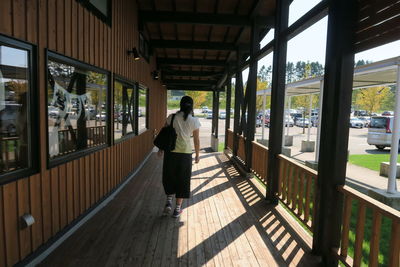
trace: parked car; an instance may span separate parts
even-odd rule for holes
[[[382,114],[382,116],[394,116],[394,112],[392,111],[384,111]]]
[[[350,121],[349,126],[352,128],[363,128],[364,126],[364,122],[360,120],[357,118],[350,118]]]
[[[202,109],[202,113],[207,113],[209,109],[208,108],[207,106],[203,106]]]
[[[102,112],[96,115],[96,120],[98,120],[105,121],[107,117],[107,116],[106,112]]]
[[[291,113],[291,117],[292,117],[295,123],[296,123],[297,120],[301,118],[302,118],[302,114],[300,113]]]
[[[311,125],[314,127],[318,127],[318,124],[319,120],[318,116],[311,116]]]
[[[213,113],[210,109],[208,112],[207,110],[206,117],[208,119],[212,119],[213,115]]]
[[[13,136],[17,135],[17,123],[18,115],[20,111],[21,105],[12,103],[13,104],[7,103],[4,109],[0,111],[0,133],[3,135],[9,136]]]
[[[139,117],[143,116],[142,111],[141,109],[138,109],[138,117]]]
[[[265,126],[270,127],[270,116],[268,115],[269,116],[265,116],[265,121],[264,122]]]
[[[391,146],[393,126],[394,124],[394,117],[392,116],[373,116],[375,117],[371,117],[371,120],[368,131],[367,143],[370,145],[375,145],[378,149],[382,150],[386,147],[390,147]]]
[[[294,120],[290,117],[286,117],[285,122],[285,126],[293,127],[294,125]]]
[[[309,119],[305,118],[298,118],[296,122],[295,121],[295,125],[299,126],[300,127],[308,127],[310,123]]]
[[[296,120],[295,125],[301,127],[308,127],[309,124],[309,120],[305,118],[300,118]]]
[[[59,112],[58,108],[57,108],[53,106],[48,106],[48,116],[53,118],[57,118],[59,116]]]
[[[262,119],[258,117],[256,118],[256,122],[255,126],[257,127],[261,127],[262,123]]]
[[[226,112],[225,111],[221,111],[219,114],[219,119],[225,119],[226,117]]]
[[[370,117],[358,117],[358,119],[362,121],[364,123],[364,127],[368,127],[370,123]]]

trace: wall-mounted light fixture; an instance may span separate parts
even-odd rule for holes
[[[159,71],[155,70],[151,72],[151,74],[154,80],[158,80],[159,78]]]
[[[128,50],[127,52],[128,56],[131,56],[132,55],[134,59],[135,60],[139,60],[140,58],[139,54],[135,46],[132,50]]]

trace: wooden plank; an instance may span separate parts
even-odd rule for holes
[[[365,220],[366,208],[364,204],[359,202],[357,220],[356,229],[356,233],[354,249],[354,266],[361,266],[362,250],[362,245],[364,238],[364,232]]]
[[[3,186],[0,186],[0,231],[0,265],[2,266],[6,266],[7,262],[6,246],[6,242],[4,229],[5,219],[3,203]]]
[[[86,60],[85,59],[86,47],[85,43],[87,39],[87,38],[84,33],[84,28],[87,27],[86,20],[86,16],[85,16],[83,7],[79,4],[77,4],[78,14],[78,20],[77,31],[78,35],[77,42],[77,46],[78,58],[82,61]]]
[[[0,1],[0,10],[2,10],[2,16],[0,16],[0,32],[5,33],[3,34],[11,35],[12,33],[13,22],[12,17],[12,0],[4,0]]]
[[[381,224],[382,220],[382,216],[377,210],[373,210],[373,217],[372,232],[372,236],[370,242],[369,266],[374,266],[372,267],[378,266],[379,243],[380,239]]]
[[[399,239],[400,233],[400,224],[399,220],[392,222],[391,237],[390,246],[389,265],[390,267],[399,266],[400,264],[400,237]]]
[[[71,163],[73,164],[72,169],[73,167],[73,200],[74,198],[73,205],[73,217],[74,219],[78,217],[80,214],[80,181],[79,164],[79,160],[75,160]]]
[[[31,226],[32,240],[32,250],[36,250],[43,242],[43,233],[42,229],[43,225],[42,204],[41,197],[40,199],[41,193],[41,183],[40,176],[39,174],[31,176],[29,180],[30,202],[30,210],[32,215],[35,219],[35,223]]]
[[[45,172],[41,174],[41,201],[42,205],[43,221],[43,229],[42,227],[43,235],[43,242],[45,242],[51,237],[52,233],[53,226],[52,221],[53,216],[52,211],[53,211],[52,206],[52,182],[50,174],[50,171],[45,171]]]
[[[17,181],[17,193],[18,197],[17,201],[18,205],[18,218],[21,218],[25,214],[31,214],[29,202],[30,202],[29,194],[30,196],[29,187],[29,178],[25,178]],[[32,252],[31,239],[31,227],[22,228],[20,223],[17,223],[17,226],[19,226],[19,235],[20,259],[22,259]]]
[[[80,204],[80,210],[79,214],[81,214],[85,211],[86,207],[85,205],[86,197],[86,185],[85,180],[86,182],[85,171],[85,158],[80,158],[79,161],[79,167],[78,165],[79,173],[79,180]]]
[[[65,33],[64,29],[65,19],[64,20],[65,13],[64,0],[57,0],[56,3],[56,35],[54,36],[50,36],[50,38],[56,38],[57,46],[57,51],[62,54],[66,53],[65,52],[65,46],[64,48],[65,40]]]
[[[66,214],[68,213],[67,206],[67,189],[68,191],[67,184],[66,169],[66,165],[61,165],[57,167],[58,171],[59,179],[59,201],[60,221],[60,229],[63,229],[67,224],[68,215]]]
[[[78,6],[76,1],[71,1],[71,54],[73,58],[78,59],[79,59],[78,46],[80,41],[79,38],[79,31],[81,27],[82,29],[82,23],[80,23],[80,20],[79,15],[80,15]]]
[[[85,173],[85,207],[87,211],[91,205],[91,183],[90,160],[90,156],[86,156],[85,159],[85,163],[84,167]]]
[[[20,259],[19,251],[20,253],[19,236],[18,226],[19,224],[18,218],[17,195],[17,182],[13,182],[2,186],[3,190],[3,197],[2,201],[3,203],[4,217],[7,218],[4,222],[5,241],[6,247],[6,253],[7,265],[11,266],[18,262]]]
[[[37,35],[38,29],[37,31],[38,22],[37,18],[38,12],[38,0],[33,0],[29,1],[26,1],[26,18],[27,26],[26,24],[27,34],[27,41],[33,43],[37,44]]]
[[[66,211],[68,224],[70,224],[74,218],[74,184],[73,186],[74,178],[74,174],[73,165],[71,161],[66,164],[66,206],[67,210]]]
[[[13,30],[13,36],[19,39],[26,40],[26,24],[27,26],[26,19],[26,4],[24,0],[14,0],[12,4],[12,9],[13,13],[12,18],[13,16],[13,26],[12,24]]]
[[[82,13],[83,11],[84,21],[84,28],[81,30],[83,31],[81,36],[85,37],[84,38],[84,50],[83,61],[87,63],[90,63],[90,39],[91,39],[90,32],[90,15],[88,11],[82,7],[81,6]]]
[[[52,235],[55,235],[60,229],[60,209],[61,211],[60,204],[60,196],[59,190],[60,192],[59,181],[58,167],[51,169],[50,174],[51,172],[51,178],[50,176],[51,182],[51,193],[52,223]]]
[[[76,18],[72,17],[71,2],[74,2],[69,0],[64,0],[64,9],[65,23],[64,27],[66,28],[64,30],[65,40],[64,46],[65,50],[65,55],[69,56],[70,58],[72,55],[72,50],[71,45],[72,45],[71,41],[73,37],[72,31],[71,26],[72,28],[72,20]]]
[[[347,257],[348,253],[349,238],[350,222],[352,206],[352,200],[351,198],[346,196],[344,200],[344,204],[343,221],[342,227],[341,246],[341,250],[340,255],[345,258]]]
[[[89,26],[87,29],[89,32],[86,33],[90,36],[89,39],[89,52],[88,50],[89,55],[89,59],[88,63],[92,65],[96,64],[95,63],[95,46],[97,46],[97,44],[95,38],[95,16],[91,13],[89,13]]]
[[[96,191],[95,166],[95,161],[94,154],[90,154],[89,156],[90,160],[90,164],[85,167],[89,168],[90,172],[90,206],[92,206],[96,201]]]
[[[56,8],[56,1],[51,0],[47,0],[47,18],[48,16],[47,25],[48,29],[47,34],[47,38],[48,48],[51,50],[56,51],[57,47],[57,42],[56,44],[57,37],[57,33],[56,28],[57,24],[56,13],[57,13]]]

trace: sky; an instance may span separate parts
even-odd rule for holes
[[[292,39],[288,41],[287,61],[293,62],[302,61],[309,62],[317,61],[324,65],[325,59],[326,38],[327,28],[327,17],[325,17]],[[355,62],[362,59],[375,62],[389,58],[400,56],[400,40],[376,48],[359,53],[355,55]],[[289,26],[321,1],[319,0],[294,0],[290,6],[289,11]],[[258,68],[259,70],[263,64],[267,66],[272,65],[272,53],[259,61]],[[273,39],[273,30],[271,30],[265,38],[261,42],[261,47],[263,47]],[[248,69],[243,72],[243,78],[246,82],[248,74]]]

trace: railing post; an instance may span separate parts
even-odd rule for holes
[[[270,125],[269,140],[269,155],[267,181],[267,192],[266,197],[269,202],[274,204],[278,204],[277,192],[278,194],[278,183],[279,167],[277,155],[281,153],[282,149],[283,123],[285,95],[285,77],[286,67],[287,45],[287,41],[284,33],[288,26],[288,21],[290,0],[277,1],[275,21],[274,44],[272,82],[271,103]]]
[[[226,149],[228,146],[228,130],[230,127],[230,121],[231,115],[230,117],[231,101],[231,90],[232,88],[231,83],[231,79],[230,75],[227,79],[225,89],[226,87],[226,111],[225,130],[225,143],[224,148]]]
[[[313,251],[322,256],[323,266],[338,266],[338,259],[332,255],[339,249],[340,243],[343,206],[343,196],[337,189],[339,185],[345,185],[349,129],[348,122],[351,109],[352,88],[354,65],[354,35],[357,16],[357,0],[329,0],[327,43],[325,67],[321,129],[321,135],[317,185],[316,200],[315,206],[316,210],[314,221]]]
[[[219,141],[218,136],[218,129],[219,109],[219,88],[217,88],[217,89],[213,91],[213,104],[212,113],[213,111],[212,118],[212,126],[211,143],[211,147],[213,151],[217,152],[218,150]]]
[[[250,62],[246,94],[248,94],[248,111],[246,127],[246,143],[245,147],[246,157],[246,167],[250,170],[252,166],[252,143],[254,139],[255,134],[256,112],[256,101],[257,79],[257,66],[258,61],[255,55],[260,48],[258,30],[256,23],[253,23],[251,30],[251,39],[250,58]]]

